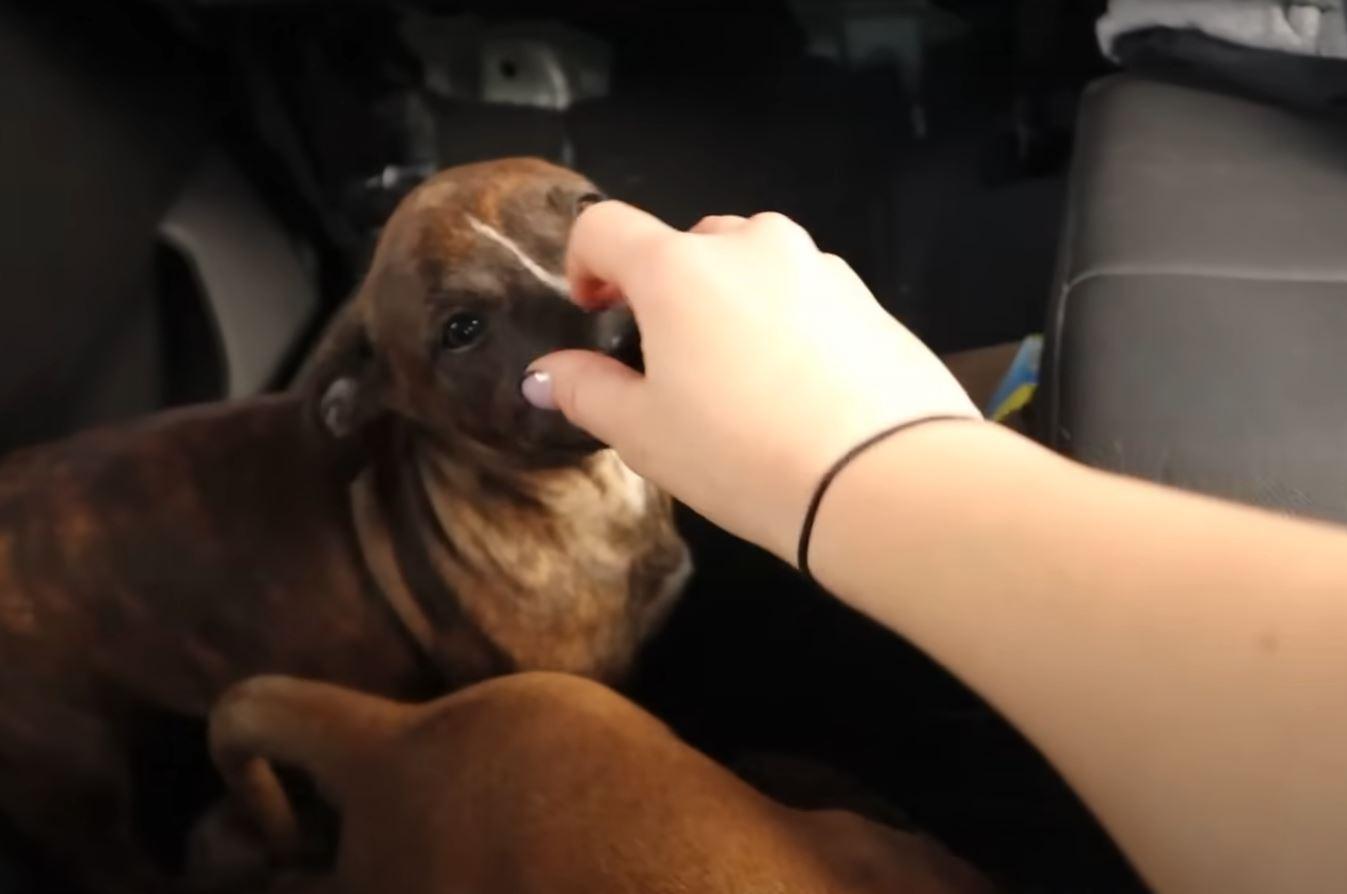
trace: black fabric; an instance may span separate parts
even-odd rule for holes
[[[1342,111],[1347,105],[1347,60],[1302,55],[1246,46],[1216,38],[1196,30],[1152,28],[1121,35],[1114,43],[1113,50],[1121,65],[1135,72],[1163,76],[1232,90],[1251,97],[1272,100],[1303,109]]]

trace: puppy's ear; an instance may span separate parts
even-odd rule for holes
[[[323,429],[335,438],[344,439],[357,432],[383,412],[386,377],[382,365],[374,351],[358,305],[352,301],[338,312],[322,336],[317,347],[297,378],[297,386],[306,393],[309,404]]]

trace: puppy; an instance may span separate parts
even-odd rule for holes
[[[454,168],[433,177],[403,200],[383,232],[365,282],[324,339],[297,392],[182,410],[18,453],[0,464],[0,808],[19,829],[96,891],[169,891],[183,858],[182,815],[165,820],[161,802],[183,795],[181,783],[152,784],[166,754],[180,759],[182,742],[166,747],[161,732],[197,720],[229,685],[260,672],[302,675],[394,697],[425,697],[485,677],[526,669],[554,669],[616,681],[666,612],[689,572],[687,551],[672,525],[670,501],[558,415],[532,409],[518,394],[518,383],[533,358],[561,347],[631,352],[634,326],[620,310],[588,315],[570,301],[561,271],[566,240],[576,213],[598,193],[583,177],[537,160],[515,159]],[[200,804],[175,805],[189,816]]]
[[[269,768],[271,759],[305,770],[341,815],[341,842],[332,869],[294,877],[286,890],[309,892],[476,892],[480,894],[638,894],[693,891],[711,894],[763,891],[797,894],[983,894],[992,888],[978,873],[933,842],[838,811],[796,811],[771,801],[681,742],[655,719],[602,685],[565,675],[532,673],[488,681],[422,706],[402,705],[325,684],[280,677],[256,678],[229,690],[211,716],[211,744],[217,764],[284,860],[297,840],[294,820]]]

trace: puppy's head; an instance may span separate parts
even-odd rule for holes
[[[533,359],[558,349],[577,348],[601,351],[633,363],[640,362],[634,321],[624,308],[588,313],[571,301],[563,272],[566,243],[577,213],[600,197],[595,186],[577,174],[536,159],[510,159],[446,169],[416,189],[398,206],[380,238],[370,271],[358,295],[330,331],[306,376],[319,399],[319,417],[331,433],[342,438],[385,410],[403,415],[431,435],[450,443],[469,442],[533,465],[563,464],[592,451],[599,445],[556,414],[535,410],[520,396],[519,383]]]

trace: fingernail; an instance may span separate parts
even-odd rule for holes
[[[522,394],[526,401],[536,408],[544,410],[555,411],[557,407],[554,399],[552,378],[549,373],[542,371],[529,371],[522,380],[520,388]]]

